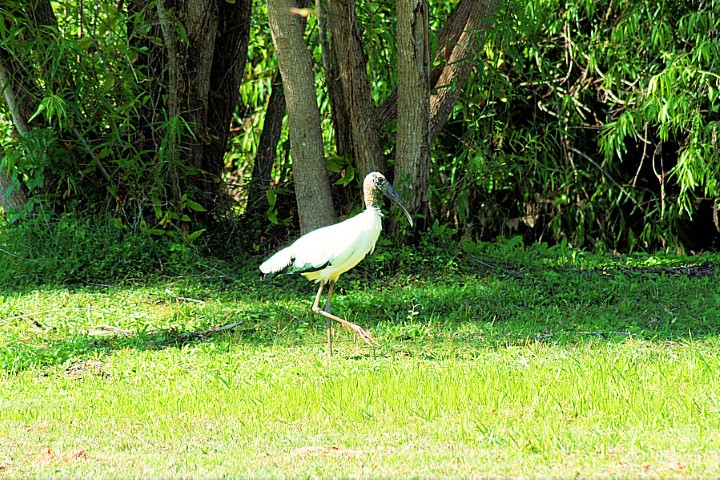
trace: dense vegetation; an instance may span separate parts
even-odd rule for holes
[[[599,1],[505,1],[475,63],[472,76],[450,120],[433,146],[428,225],[454,230],[459,235],[485,240],[520,234],[527,240],[561,242],[603,250],[670,249],[700,250],[720,247],[718,220],[720,161],[718,140],[720,79],[717,62],[720,57],[720,15],[714,1]],[[0,24],[0,46],[6,58],[22,59],[38,82],[36,121],[42,117],[43,126],[17,136],[5,116],[1,168],[12,189],[24,184],[30,197],[25,210],[8,216],[11,221],[36,216],[53,225],[58,214],[109,219],[119,231],[111,236],[168,235],[191,240],[204,237],[213,245],[230,240],[250,252],[262,247],[272,229],[276,244],[298,228],[287,127],[283,127],[269,189],[253,194],[255,159],[271,92],[277,89],[277,69],[263,1],[254,3],[248,58],[221,180],[232,202],[212,210],[216,221],[209,230],[205,205],[192,179],[203,172],[178,156],[175,140],[188,137],[191,127],[156,110],[151,129],[157,149],[148,151],[144,132],[134,130],[134,119],[162,97],[148,92],[147,84],[170,81],[165,77],[152,78],[134,66],[152,42],[162,44],[163,35],[144,17],[117,9],[117,2],[78,2],[63,0],[51,2],[59,22],[58,35],[31,31],[32,22],[20,18]],[[380,106],[397,84],[393,5],[362,1],[356,4],[374,100]],[[332,122],[322,70],[317,69],[317,93],[323,117],[323,137],[336,208],[343,215],[359,207],[358,179],[350,159],[336,155]],[[454,2],[430,2],[431,44],[435,40]],[[310,14],[306,32],[318,65],[321,59],[316,18]],[[392,158],[395,134],[392,121],[383,129],[384,152]]]
[[[604,248],[647,248],[683,245],[699,248],[718,246],[718,181],[720,174],[718,131],[720,116],[718,64],[720,18],[712,2],[536,2],[507,2],[507,10],[486,49],[485,67],[457,112],[459,145],[444,158],[461,158],[463,162],[447,163],[448,178],[460,180],[459,184],[476,184],[476,188],[448,189],[457,201],[440,203],[454,206],[447,216],[465,214],[458,219],[483,224],[483,219],[496,230],[513,219],[525,224],[533,236]],[[477,218],[477,209],[467,208],[480,202],[486,205]]]

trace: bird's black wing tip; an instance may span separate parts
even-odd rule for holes
[[[268,273],[264,273],[261,275],[261,279],[265,281],[267,281],[271,280],[275,277],[282,272],[270,272]]]

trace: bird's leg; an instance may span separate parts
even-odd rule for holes
[[[319,308],[319,300],[325,284],[321,284],[312,309],[316,313],[318,313],[324,316],[328,319],[334,320],[351,329],[357,334],[366,342],[371,345],[377,345],[377,343],[370,334],[365,331],[359,326],[353,323],[347,321],[326,311],[324,311]],[[331,293],[329,293],[328,300],[326,306],[326,310],[330,310],[330,303]],[[329,289],[330,292],[332,291],[332,285]],[[329,344],[331,354],[331,344]]]
[[[323,289],[324,289],[325,283],[321,281],[316,297],[315,301],[312,307],[312,310],[317,313],[322,313],[319,307],[319,303]],[[329,356],[332,356],[332,339],[331,322],[329,317],[327,321],[328,352]],[[329,309],[333,283],[332,282],[329,291],[328,300],[326,305],[326,309],[330,310]]]
[[[330,281],[328,284],[328,288],[326,306],[324,311],[327,313],[331,313],[331,301],[334,289],[335,281]],[[332,355],[332,333],[331,320],[330,318],[327,319],[328,339],[329,351]],[[356,344],[357,342],[358,333],[355,329],[354,334],[354,340]]]
[[[326,321],[328,344],[328,351],[330,356],[332,356],[332,320],[328,317]],[[335,281],[330,281],[328,285],[328,290],[325,311],[326,313],[330,314],[331,308],[331,302]]]
[[[330,281],[328,284],[328,288],[325,312],[330,313],[331,313],[331,301],[335,283],[334,281]]]

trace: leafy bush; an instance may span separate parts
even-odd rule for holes
[[[70,284],[81,283],[99,284],[149,280],[160,275],[181,275],[191,271],[200,258],[197,249],[186,244],[181,238],[173,239],[169,236],[159,239],[125,228],[119,228],[105,218],[93,218],[77,219],[69,214],[52,220],[33,218],[10,226],[0,220],[0,285],[36,285],[44,283]]]
[[[673,0],[658,3],[575,0],[505,1],[494,31],[488,34],[474,73],[446,129],[434,145],[428,225],[447,226],[460,234],[483,240],[520,234],[528,241],[561,243],[604,250],[720,248],[718,228],[720,153],[717,137],[720,118],[720,77],[716,60],[720,57],[720,15],[713,2]],[[7,1],[8,21],[0,24],[0,46],[10,59],[21,59],[38,84],[32,102],[37,125],[22,137],[11,134],[7,118],[0,119],[4,151],[0,158],[0,171],[9,172],[13,185],[26,184],[30,198],[25,214],[55,224],[54,214],[72,212],[81,216],[104,214],[129,227],[145,242],[144,234],[198,236],[206,226],[223,241],[224,231],[205,221],[217,211],[205,212],[191,179],[203,173],[172,152],[192,135],[193,125],[180,118],[169,119],[160,105],[164,90],[147,85],[167,83],[167,68],[147,69],[150,45],[162,44],[156,24],[133,9],[117,10],[117,2],[52,2],[58,14],[58,28],[37,28],[28,14],[28,2]],[[238,110],[222,179],[238,203],[232,214],[266,216],[244,230],[246,250],[256,249],[273,228],[283,233],[296,216],[287,128],[283,127],[272,178],[281,186],[260,210],[245,204],[269,93],[278,69],[267,24],[265,3],[255,0],[245,81],[239,89],[243,104]],[[359,1],[357,11],[375,103],[383,103],[397,83],[394,4]],[[326,154],[333,164],[334,134],[322,70],[315,69]],[[437,48],[437,34],[456,2],[430,2],[431,43]],[[335,204],[343,215],[357,205],[358,184],[335,187]],[[317,62],[321,62],[317,18],[310,14],[306,33]],[[392,157],[394,124],[383,128],[385,154]],[[110,235],[128,236],[123,228]]]
[[[456,109],[454,121],[437,144],[433,199],[442,221],[451,221],[467,232],[484,238],[521,231],[530,239],[561,241],[604,249],[654,249],[660,247],[711,247],[720,245],[720,236],[710,228],[706,238],[690,241],[688,223],[703,219],[711,227],[711,210],[717,216],[719,204],[720,153],[718,144],[720,77],[715,73],[720,55],[720,14],[705,2],[668,1],[659,3],[637,2],[535,0],[530,2],[507,2],[496,30],[490,35],[476,77]]]
[[[160,91],[160,85],[147,89],[149,82],[162,82],[162,78],[153,78],[140,61],[147,52],[147,42],[159,41],[142,12],[128,13],[111,2],[101,2],[97,5],[63,1],[54,3],[57,25],[38,25],[30,3],[11,0],[6,7],[8,21],[0,24],[0,48],[27,78],[19,78],[18,82],[32,83],[24,108],[37,109],[27,121],[32,128],[20,135],[10,134],[9,115],[2,118],[4,138],[0,138],[4,152],[0,157],[0,171],[7,175],[14,188],[27,187],[29,199],[25,212],[16,212],[9,219],[13,221],[29,216],[72,212],[82,215],[106,214],[136,229],[150,230],[162,235],[171,230],[192,234],[197,232],[193,220],[206,210],[192,199],[195,192],[192,186],[178,182],[179,173],[185,178],[199,173],[180,155],[173,155],[174,144],[192,135],[191,125],[180,116],[172,118],[155,104],[150,92]],[[149,108],[153,108],[151,120],[144,118]],[[148,136],[155,142],[152,149],[147,146]],[[8,107],[0,102],[0,110]]]

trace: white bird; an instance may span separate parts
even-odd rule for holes
[[[372,345],[377,343],[370,334],[357,325],[347,321],[330,313],[331,301],[334,285],[340,275],[356,266],[367,254],[373,251],[382,228],[380,204],[380,193],[385,194],[402,209],[412,226],[413,222],[408,210],[392,186],[381,173],[373,172],[366,176],[363,186],[366,209],[359,214],[342,222],[312,231],[301,237],[288,247],[281,250],[262,263],[259,267],[265,278],[271,278],[280,273],[299,273],[309,280],[321,283],[311,310],[327,317],[328,352],[332,356],[332,336],[331,319],[352,329],[368,343]],[[327,302],[324,310],[319,309],[319,303],[324,286],[328,284]]]

